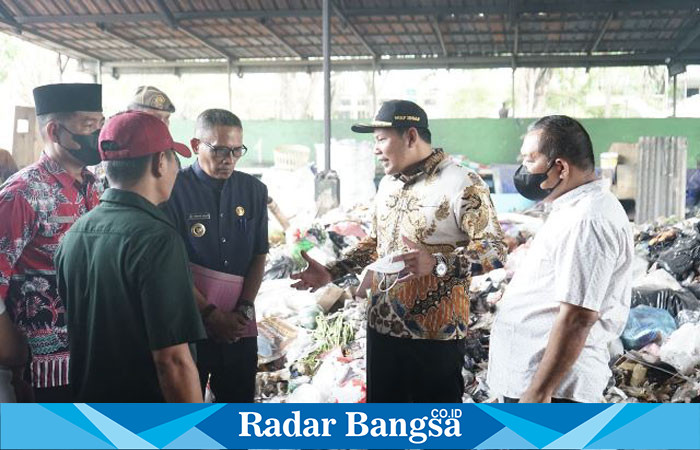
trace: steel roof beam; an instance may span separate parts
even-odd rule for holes
[[[17,16],[13,19],[20,25],[36,23],[68,23],[73,24],[159,21],[164,18],[172,26],[184,20],[254,18],[252,19],[286,17],[321,17],[321,9],[240,10],[200,11],[163,13],[163,7],[167,7],[163,0],[157,0],[160,13],[147,13],[64,15]],[[662,11],[695,11],[698,2],[691,0],[637,0],[633,2],[618,0],[617,1],[535,2],[520,2],[517,9],[518,14],[559,13],[596,13]],[[341,9],[334,5],[336,14],[340,11],[348,23],[347,17],[372,16],[404,16],[408,15],[443,16],[467,14],[503,14],[508,12],[508,4],[504,2],[493,2],[485,5],[442,6],[438,7],[372,8]]]
[[[170,27],[175,29],[179,28],[179,24],[171,11],[165,2],[165,0],[156,0],[157,7],[160,12],[161,17],[170,25]]]
[[[605,34],[607,31],[610,24],[614,18],[614,13],[610,12],[607,16],[594,42],[589,51],[589,55],[590,54],[596,51]]]
[[[113,39],[115,39],[133,47],[141,51],[146,54],[150,58],[158,60],[168,60],[173,58],[166,57],[155,52],[147,48],[135,41],[131,39],[122,36],[116,33],[111,29],[107,27],[103,24],[98,24],[98,29],[105,35]]]
[[[155,0],[162,20],[166,22],[172,28],[178,30],[190,38],[219,55],[227,59],[231,57],[225,50],[213,44],[207,40],[197,35],[185,27],[181,26],[178,21],[178,20],[169,8],[165,2],[165,0]]]
[[[673,50],[676,55],[684,51],[694,42],[700,37],[700,18],[696,20],[694,28],[689,31],[674,47]]]
[[[4,23],[10,26],[14,29],[17,34],[21,34],[22,30],[22,26],[17,22],[15,18],[6,6],[2,0],[0,0],[0,20]]]
[[[444,57],[448,56],[448,54],[445,43],[443,34],[439,26],[438,20],[436,16],[431,16],[430,21],[436,36],[439,42]]]
[[[208,40],[197,35],[193,32],[186,28],[180,27],[178,30],[197,42],[216,53],[220,56],[227,59],[232,58],[231,54],[222,48],[212,43]]]
[[[277,33],[273,30],[271,28],[267,23],[267,22],[264,18],[259,20],[260,26],[262,26],[269,35],[280,45],[288,52],[295,56],[299,58],[303,58],[301,54],[294,48],[289,44]]]
[[[369,44],[366,39],[358,30],[354,24],[350,22],[350,21],[344,13],[344,10],[333,1],[331,1],[331,5],[334,12],[342,22],[360,42],[365,48],[373,58],[378,58],[378,54]]]
[[[23,31],[22,36],[35,36],[56,46],[53,50],[59,53],[63,53],[78,59],[82,58],[95,60],[96,61],[103,61],[103,59],[88,51],[64,42],[49,36],[42,32],[34,29],[29,29],[25,28]]]
[[[488,68],[511,67],[511,56],[498,56],[496,57],[444,57],[422,58],[383,58],[377,61],[370,58],[354,59],[333,59],[333,70],[371,70],[375,66],[383,70],[433,68]],[[534,55],[520,54],[518,58],[518,67],[578,67],[601,66],[606,67],[617,66],[664,65],[667,54],[662,52],[645,54],[595,55],[580,54],[566,55]],[[149,62],[118,61],[104,63],[103,67],[107,73],[113,69],[123,72],[149,70],[167,73],[176,69],[184,71],[223,72],[227,71],[227,62],[223,60],[205,62],[193,61]],[[238,60],[232,66],[241,73],[257,72],[322,71],[322,59],[308,60]],[[678,60],[690,63],[700,63],[700,53],[681,54]]]

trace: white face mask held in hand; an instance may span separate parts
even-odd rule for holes
[[[399,278],[399,274],[405,267],[404,261],[395,261],[393,260],[396,255],[388,255],[367,266],[367,269],[379,274],[383,274],[378,286],[378,287],[381,292],[387,292],[394,288],[397,283]],[[387,279],[391,276],[395,276],[394,280],[388,288],[384,288],[381,286],[386,286]]]

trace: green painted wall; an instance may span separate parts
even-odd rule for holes
[[[535,119],[436,119],[430,121],[434,147],[442,147],[449,153],[466,155],[469,159],[482,163],[514,163],[520,148],[521,140],[528,125]],[[665,119],[583,119],[582,123],[590,133],[597,156],[608,149],[612,142],[636,142],[640,136],[685,136],[689,139],[688,166],[693,169],[700,156],[700,118],[669,118]],[[322,121],[300,121],[244,121],[244,142],[250,149],[249,154],[241,161],[241,165],[255,165],[259,156],[254,149],[260,143],[263,163],[272,164],[274,147],[285,144],[302,144],[314,149],[314,144],[323,141],[323,126]],[[371,135],[359,135],[351,132],[350,126],[357,121],[347,120],[334,120],[332,126],[332,136],[337,139],[351,138],[371,140]],[[172,120],[171,127],[174,137],[182,142],[189,143],[195,125],[192,121]]]

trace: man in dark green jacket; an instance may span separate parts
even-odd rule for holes
[[[187,254],[181,239],[165,215],[157,206],[169,198],[178,171],[177,152],[186,157],[191,155],[186,146],[174,142],[165,124],[157,118],[142,112],[130,111],[118,115],[109,120],[100,133],[99,147],[111,188],[102,195],[99,206],[76,222],[61,242],[55,258],[59,293],[65,301],[71,359],[69,376],[75,402],[202,402],[197,370],[188,345],[206,337],[193,296]]]

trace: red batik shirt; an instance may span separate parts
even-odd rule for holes
[[[18,328],[26,335],[32,352],[31,371],[33,386],[39,388],[63,386],[68,384],[68,369],[69,355],[67,330],[64,318],[65,309],[62,300],[58,297],[53,259],[61,238],[75,220],[98,204],[103,187],[88,170],[83,170],[83,183],[78,182],[56,162],[43,154],[39,161],[23,169],[6,181],[0,188],[0,295]]]

